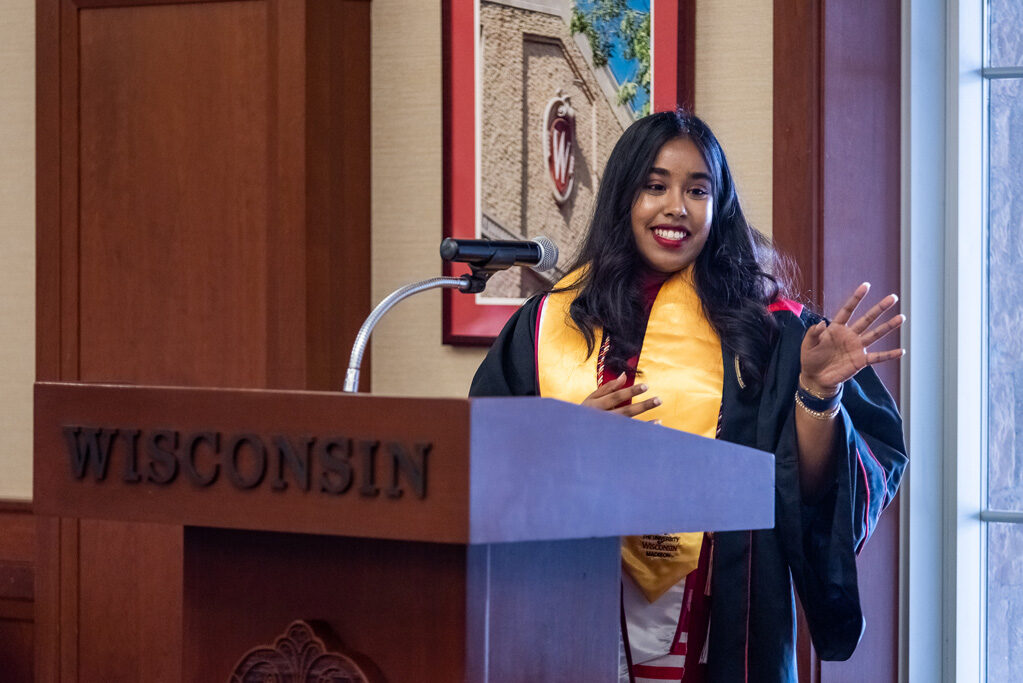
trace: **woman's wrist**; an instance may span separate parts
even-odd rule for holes
[[[839,412],[841,408],[841,404],[837,401],[827,406],[814,405],[812,408],[808,403],[810,402],[809,395],[801,391],[797,390],[795,394],[795,402],[798,407],[815,419],[827,421],[835,417]]]
[[[809,380],[801,373],[799,379],[797,389],[794,397],[796,405],[815,419],[824,420],[830,420],[838,414],[841,404],[842,384],[835,387],[823,387],[818,383]]]
[[[807,377],[805,373],[801,372],[798,379],[799,387],[812,396],[819,399],[827,400],[838,396],[841,392],[842,384],[832,386],[824,385],[812,379]]]

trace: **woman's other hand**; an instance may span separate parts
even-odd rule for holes
[[[864,283],[859,286],[834,317],[829,325],[822,321],[807,330],[801,345],[801,368],[800,383],[808,390],[826,396],[835,394],[842,383],[851,378],[864,367],[901,357],[905,352],[901,348],[888,351],[868,352],[868,347],[899,328],[906,319],[904,315],[896,315],[871,329],[878,318],[897,303],[898,297],[894,294],[889,294],[862,316],[854,321],[850,321],[856,309],[869,290],[869,283]]]
[[[622,388],[626,382],[626,373],[623,373],[613,380],[602,385],[583,400],[582,405],[631,417],[636,416],[660,405],[662,401],[657,397],[649,398],[637,403],[622,404],[647,391],[648,387],[643,383]]]

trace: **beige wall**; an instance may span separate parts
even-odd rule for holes
[[[441,3],[400,0],[372,0],[372,135],[373,297],[375,303],[402,284],[440,275],[439,243],[442,236],[442,48]],[[448,347],[441,344],[441,297],[438,291],[418,295],[398,305],[377,327],[372,344],[372,389],[375,394],[422,396],[465,396],[473,373],[485,353],[481,350]]]
[[[31,497],[32,389],[34,375],[34,303],[35,219],[34,196],[35,181],[34,60],[34,0],[5,0],[0,5],[0,499],[27,499]]]
[[[403,283],[439,274],[437,250],[442,233],[442,183],[441,32],[439,4],[388,0],[373,0],[373,296],[376,301]],[[771,233],[772,87],[772,3],[768,0],[701,0],[697,6],[697,113],[708,121],[724,146],[737,181],[748,218],[763,231]],[[374,334],[372,379],[374,394],[463,396],[485,351],[442,346],[440,294],[434,292],[406,301],[385,318]]]
[[[738,187],[743,208],[749,221],[767,235],[772,235],[773,41],[773,2],[769,0],[697,0],[696,83],[695,91],[696,113],[708,123],[723,146]]]

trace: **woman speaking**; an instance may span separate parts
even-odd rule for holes
[[[569,275],[550,293],[532,298],[510,319],[474,377],[471,396],[544,395],[775,453],[776,460],[776,527],[770,530],[710,533],[667,533],[623,538],[621,681],[796,681],[794,588],[799,593],[816,651],[822,659],[846,659],[854,652],[864,626],[858,591],[855,559],[896,490],[907,461],[900,418],[890,397],[870,366],[902,356],[903,350],[871,351],[870,346],[901,325],[905,316],[886,316],[898,299],[891,294],[859,316],[856,312],[870,285],[861,284],[829,322],[785,297],[776,253],[745,219],[723,151],[710,129],[699,118],[679,111],[654,114],[636,122],[621,137],[608,159],[585,244]],[[678,481],[679,498],[702,484],[698,481]]]

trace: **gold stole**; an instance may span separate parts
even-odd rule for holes
[[[691,267],[671,276],[660,288],[651,310],[639,358],[637,382],[648,384],[649,389],[640,399],[656,396],[661,398],[663,404],[637,417],[648,421],[660,419],[664,426],[711,438],[715,437],[722,395],[723,371],[720,340],[704,314],[694,286]],[[597,386],[597,352],[587,356],[585,339],[572,323],[568,309],[577,292],[550,293],[542,309],[537,342],[537,358],[540,395],[580,404]],[[651,603],[697,567],[703,534],[698,532],[623,537],[622,542],[623,566]],[[701,486],[700,482],[680,482],[680,495],[684,495],[686,487]],[[569,274],[557,287],[572,282],[577,274]],[[603,330],[594,332],[599,343]]]

